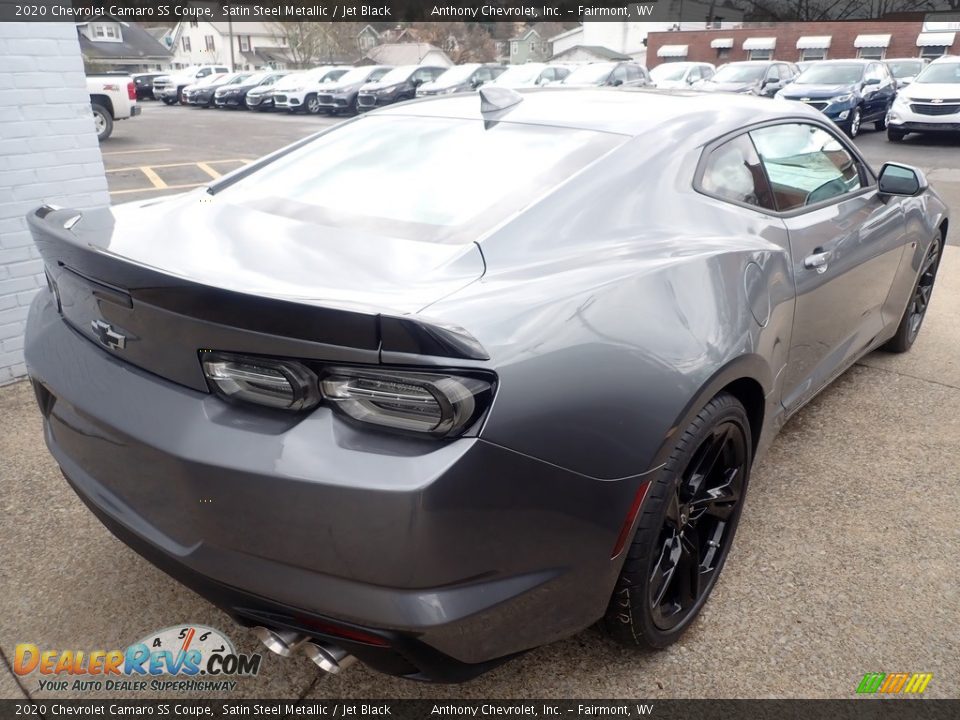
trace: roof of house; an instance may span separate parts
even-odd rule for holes
[[[594,55],[599,59],[608,60],[632,60],[631,56],[620,53],[603,46],[591,45],[575,45],[559,53],[554,54],[553,58],[560,58],[565,55],[572,54],[577,51],[585,52]]]
[[[448,62],[452,63],[443,50],[427,43],[388,43],[373,47],[367,53],[365,59],[371,60],[378,64],[392,65],[396,66],[403,65],[413,65],[420,64],[427,55],[433,53],[440,53]]]
[[[82,53],[87,59],[98,60],[115,60],[136,58],[168,60],[171,56],[171,51],[148,32],[137,25],[116,20],[122,27],[121,31],[122,41],[94,42],[78,32],[79,43]]]

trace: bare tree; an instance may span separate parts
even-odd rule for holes
[[[274,22],[269,25],[278,45],[284,46],[293,66],[303,68],[318,63],[328,64],[355,61],[359,55],[357,40],[358,34],[362,27],[359,23],[347,22],[321,22],[300,21],[296,22]],[[285,38],[286,44],[280,41]]]
[[[944,0],[734,0],[733,4],[758,19],[781,21],[795,20],[802,21],[822,21],[877,17],[892,13],[929,10]],[[953,4],[960,4],[960,0],[946,0]]]
[[[491,62],[496,56],[496,46],[488,31],[477,23],[451,22],[423,22],[415,24],[416,37],[422,42],[429,43],[443,49],[454,63],[477,62]]]

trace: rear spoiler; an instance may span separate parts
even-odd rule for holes
[[[223,328],[359,351],[368,362],[371,352],[382,362],[385,354],[391,362],[415,361],[412,356],[480,361],[489,359],[488,353],[472,335],[462,328],[420,317],[391,315],[248,294],[201,284],[113,254],[106,248],[83,242],[77,231],[84,229],[83,214],[78,210],[45,205],[27,215],[27,222],[52,280],[65,271],[128,298],[135,309],[138,304]]]

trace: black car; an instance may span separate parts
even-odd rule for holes
[[[768,97],[772,97],[793,80],[800,73],[793,63],[778,61],[743,61],[729,63],[720,67],[711,79],[702,81],[694,85],[695,89],[710,92],[725,92],[749,94]]]
[[[215,92],[222,88],[240,85],[254,73],[233,73],[221,76],[207,84],[201,83],[185,88],[182,94],[184,104],[209,108],[214,106]]]
[[[153,92],[153,83],[154,79],[166,73],[137,73],[130,76],[133,80],[136,92],[136,100],[155,99]]]
[[[321,112],[334,115],[340,112],[346,112],[354,114],[358,111],[358,98],[361,88],[365,85],[378,82],[394,69],[392,66],[382,65],[380,66],[365,66],[352,69],[340,78],[327,86],[317,94],[317,101]]]
[[[470,92],[495,79],[506,70],[506,66],[495,64],[486,64],[470,63],[452,67],[431,82],[424,83],[418,87],[416,93],[417,97],[450,94],[460,92]]]
[[[583,65],[572,71],[562,82],[562,86],[579,87],[618,87],[622,86],[637,87],[649,86],[653,84],[646,68],[638,63],[629,61],[619,61],[617,62],[600,62]]]
[[[270,88],[281,78],[288,74],[280,71],[266,71],[251,75],[244,80],[216,88],[214,92],[214,104],[219,108],[246,108],[246,98],[248,93],[255,88]]]
[[[862,123],[873,122],[877,131],[886,128],[886,117],[896,95],[897,84],[887,65],[880,61],[850,59],[817,62],[802,73],[788,86],[777,93],[776,98],[801,101],[821,111],[852,137],[858,135]]]
[[[414,98],[420,86],[436,79],[447,71],[446,67],[412,65],[408,65],[395,68],[387,73],[378,81],[365,84],[359,90],[357,100],[357,108],[361,111]]]

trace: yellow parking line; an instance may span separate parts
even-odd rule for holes
[[[110,191],[109,195],[119,195],[153,191],[161,188],[149,187],[143,187],[145,188],[126,189],[122,190]],[[209,183],[204,182],[202,183],[198,183],[175,185],[165,185],[162,189],[167,190],[186,189],[205,186]]]
[[[139,168],[147,178],[153,185],[155,189],[164,189],[168,187],[166,182],[149,166],[143,166]]]
[[[209,165],[214,165],[224,163],[242,163],[249,164],[251,161],[247,159],[229,159],[225,160],[208,160],[203,163],[195,162],[188,162],[161,164],[152,164],[148,167],[155,169],[160,169],[178,167]],[[131,166],[118,168],[106,169],[107,173],[127,172],[137,170],[141,170],[143,166]]]
[[[104,152],[100,153],[104,156],[121,155],[142,153],[161,152],[169,152],[171,148],[146,148],[148,149],[130,150],[120,151]]]
[[[208,174],[211,178],[216,179],[220,178],[222,174],[210,167],[207,163],[201,162],[197,162],[196,165],[198,168]]]

